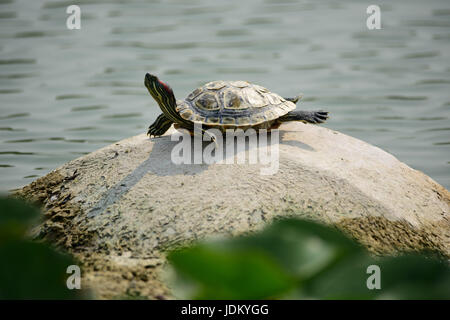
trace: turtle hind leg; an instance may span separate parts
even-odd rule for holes
[[[328,112],[324,111],[305,111],[295,110],[297,111],[292,111],[283,116],[278,119],[280,122],[297,121],[303,121],[301,122],[316,124],[325,122],[328,118]]]
[[[286,100],[294,103],[295,104],[304,96],[301,94],[292,98],[283,98]]]
[[[173,121],[169,119],[163,114],[160,114],[153,124],[150,125],[148,129],[147,135],[152,136],[160,136],[164,134],[170,127],[172,125]]]

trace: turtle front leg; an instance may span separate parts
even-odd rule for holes
[[[160,114],[153,124],[150,125],[148,130],[147,135],[152,136],[160,136],[164,134],[170,127],[172,125],[173,121],[167,118],[164,114]]]

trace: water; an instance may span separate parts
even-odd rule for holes
[[[415,169],[421,170],[446,187],[450,188],[450,1],[380,1],[382,30],[369,31],[366,26],[366,3],[355,1],[236,0],[218,1],[195,0],[149,1],[94,0],[74,1],[0,0],[0,191],[6,191],[26,184],[68,161],[124,138],[144,132],[160,112],[143,85],[144,74],[151,71],[170,84],[178,98],[183,98],[196,87],[210,80],[248,80],[262,85],[284,96],[292,96],[301,92],[306,95],[300,107],[307,109],[325,108],[331,112],[331,118],[325,126],[359,138],[388,151]],[[67,30],[66,25],[66,6],[78,3],[81,7],[81,30]]]

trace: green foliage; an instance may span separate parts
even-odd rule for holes
[[[178,266],[183,266],[180,270],[196,279],[203,284],[200,292],[198,293],[197,298],[224,299],[231,297],[235,299],[260,299],[284,292],[292,286],[292,279],[283,271],[281,267],[266,255],[255,251],[245,250],[231,251],[227,252],[200,245],[184,251],[175,253],[171,255],[172,263]]]
[[[32,206],[17,199],[1,197],[0,200],[0,242],[2,242],[11,239],[18,239],[24,237],[25,233],[29,227],[31,225],[36,222],[39,216],[39,210]]]
[[[33,242],[26,239],[26,231],[39,219],[39,210],[32,206],[17,199],[0,197],[0,299],[72,299],[80,297],[80,292],[76,290],[69,290],[66,285],[66,280],[70,275],[66,273],[67,267],[76,263],[70,256],[59,253],[45,244]]]
[[[274,223],[263,231],[249,236],[199,244],[169,253],[169,260],[177,272],[178,278],[195,285],[196,291],[192,298],[207,299],[258,299],[273,298],[328,299],[450,299],[450,269],[446,263],[425,256],[409,255],[399,257],[373,258],[363,248],[336,230],[313,222],[291,219],[285,219]],[[373,264],[380,268],[381,289],[368,289],[367,283],[372,274],[367,268]]]

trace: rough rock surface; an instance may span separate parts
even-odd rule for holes
[[[213,235],[235,235],[259,229],[268,221],[279,216],[300,216],[333,225],[352,236],[375,254],[392,254],[400,250],[433,250],[446,257],[450,257],[450,193],[426,175],[409,167],[381,149],[327,128],[299,123],[291,123],[280,126],[279,169],[275,175],[260,175],[261,164],[213,164],[177,165],[171,162],[171,151],[178,142],[170,140],[170,135],[150,139],[143,134],[118,142],[68,163],[18,191],[19,195],[43,203],[46,221],[39,228],[40,235],[71,251],[82,261],[84,269],[83,285],[92,288],[98,298],[110,298],[127,296],[143,296],[151,298],[171,298],[171,293],[160,274],[165,264],[164,250]]]

